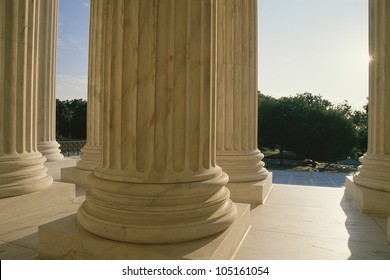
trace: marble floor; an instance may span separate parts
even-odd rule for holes
[[[273,184],[286,184],[290,185],[311,186],[334,187],[345,187],[345,177],[350,174],[346,173],[335,173],[313,172],[294,171],[282,170],[272,170],[273,174]]]
[[[252,204],[251,215],[251,227],[240,248],[235,255],[235,259],[298,260],[342,260],[351,259],[374,260],[390,260],[390,247],[386,240],[387,217],[363,214],[358,209],[345,195],[344,188],[340,183],[340,179],[331,179],[338,183],[330,187],[322,187],[319,182],[316,187],[305,184],[299,185],[280,184],[280,175],[274,173],[274,186],[264,205],[256,206]],[[76,192],[77,198],[70,202],[53,206],[0,221],[0,259],[9,259],[28,260],[37,258],[38,236],[38,226],[75,213],[84,199],[85,189],[77,188]],[[67,159],[60,162],[48,163],[49,172],[56,181],[60,180],[60,168],[73,166],[77,159]],[[292,174],[299,176],[307,176],[307,174]],[[288,177],[291,181],[291,174],[283,174]],[[292,182],[300,181],[293,178]]]

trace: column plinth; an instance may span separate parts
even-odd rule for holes
[[[103,8],[104,13],[103,20],[105,38],[103,64],[103,89],[104,95],[102,153],[102,162],[89,177],[90,187],[84,203],[78,211],[78,220],[84,229],[104,238],[125,242],[148,244],[163,244],[195,240],[218,233],[228,228],[236,218],[237,209],[230,199],[229,191],[226,187],[228,177],[215,162],[215,93],[212,89],[212,64],[214,0],[173,0],[162,3],[154,0],[132,1],[114,1],[104,1]]]
[[[229,187],[232,193],[232,199],[237,201],[263,203],[272,185],[272,179],[262,160],[264,156],[257,148],[257,65],[257,0],[242,1],[238,0],[224,0],[218,2],[217,11],[218,16],[217,35],[218,45],[217,60],[217,147],[217,162],[229,176]]]
[[[57,29],[58,19],[58,0],[40,0],[40,11],[38,45],[38,71],[37,75],[38,79],[38,149],[47,159],[47,161],[52,161],[64,159],[59,148],[60,146],[56,140],[56,105],[55,90],[56,68]]]
[[[347,178],[346,187],[347,194],[352,198],[357,201],[362,211],[374,213],[386,213],[390,215],[390,128],[390,85],[389,81],[390,69],[390,28],[390,1],[370,0],[369,5],[369,48],[371,59],[369,67],[369,78],[368,145],[367,153],[360,160],[362,165],[359,167],[359,171],[352,177]]]
[[[37,59],[38,55],[37,44],[39,12],[39,1],[19,1],[5,0],[0,3],[0,28],[3,32],[0,38],[0,158],[0,198],[15,196],[30,193],[44,189],[50,186],[53,178],[46,174],[47,169],[43,164],[47,159],[37,150]]]

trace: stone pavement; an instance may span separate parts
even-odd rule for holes
[[[346,176],[351,175],[348,173],[330,173],[320,172],[296,171],[274,170],[268,170],[273,173],[273,184],[280,184],[312,186],[333,187],[344,187],[345,185]]]
[[[251,214],[251,227],[235,257],[238,260],[286,260],[290,259],[307,260],[340,260],[352,259],[375,260],[390,260],[390,246],[386,240],[387,217],[361,213],[354,203],[345,196],[344,181],[346,173],[317,173],[290,171],[271,170],[274,174],[274,186],[265,204],[261,205],[252,205]],[[18,216],[7,220],[0,220],[0,259],[35,259],[38,255],[38,226],[51,222],[76,213],[78,208],[85,198],[85,188],[76,188],[77,199],[67,204],[58,205],[36,212]],[[59,180],[61,167],[74,166],[77,158],[68,158],[57,162],[45,163],[55,180]],[[311,181],[315,187],[307,186]],[[330,187],[322,187],[318,184],[323,184]],[[285,185],[296,183],[301,185]]]

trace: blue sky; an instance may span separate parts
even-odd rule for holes
[[[314,94],[319,94],[335,103],[339,103],[346,99],[354,108],[360,108],[365,104],[368,93],[368,0],[258,0],[259,48],[259,89],[262,93],[276,97],[293,95],[297,93],[310,92]],[[87,94],[88,37],[89,27],[89,0],[59,0],[59,27],[57,57],[57,97],[61,99],[86,98]]]
[[[89,19],[90,8],[90,4],[89,0],[59,0],[58,36],[57,59],[57,77],[56,92],[57,98],[62,100],[69,99],[80,98],[87,99],[87,84],[88,62]]]

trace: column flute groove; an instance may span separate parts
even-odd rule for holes
[[[264,168],[263,155],[257,148],[257,31],[257,0],[221,0],[217,6],[218,24],[217,37],[218,41],[217,76],[217,100],[218,104],[217,117],[217,162],[229,176],[229,187],[231,191],[235,185],[238,189],[234,193],[240,196],[240,192],[245,194],[245,182],[264,182],[268,178],[269,172]],[[241,185],[242,190],[237,187]]]
[[[214,104],[216,96],[212,89],[211,69],[212,53],[212,16],[215,0],[181,0],[159,1],[151,0],[107,1],[103,22],[107,32],[104,56],[104,72],[103,147],[102,164],[88,177],[90,188],[84,203],[78,211],[78,220],[85,229],[104,238],[133,243],[170,243],[199,239],[225,230],[236,218],[236,208],[229,197],[229,191],[226,187],[228,177],[216,163],[213,157],[215,150],[213,123],[215,112]]]
[[[369,69],[369,124],[368,147],[367,153],[360,159],[362,164],[359,168],[359,172],[355,174],[353,179],[356,184],[370,189],[387,192],[390,192],[390,115],[390,81],[389,77],[390,73],[390,1],[386,1],[370,0],[369,4],[370,20],[370,35],[369,46],[371,59]]]
[[[37,125],[37,56],[38,22],[40,18],[39,10],[40,1],[18,1],[6,0],[0,2],[0,28],[3,32],[0,38],[0,106],[0,198],[15,196],[42,190],[50,186],[53,178],[46,174],[47,169],[43,164],[46,160],[38,150],[36,133]]]
[[[102,64],[103,62],[104,38],[105,36],[102,23],[103,19],[103,1],[97,0],[91,0],[90,7],[91,7],[90,18],[90,27],[89,38],[90,42],[89,47],[88,87],[87,120],[87,138],[86,145],[81,150],[80,160],[76,163],[79,169],[92,171],[95,168],[100,165],[101,161],[102,151],[101,145],[102,139],[102,98],[103,68]]]
[[[58,142],[56,140],[56,100],[55,96],[56,62],[57,35],[58,13],[58,0],[40,0],[40,14],[38,44],[38,94],[38,150],[50,161],[61,160],[63,156],[60,151]]]

